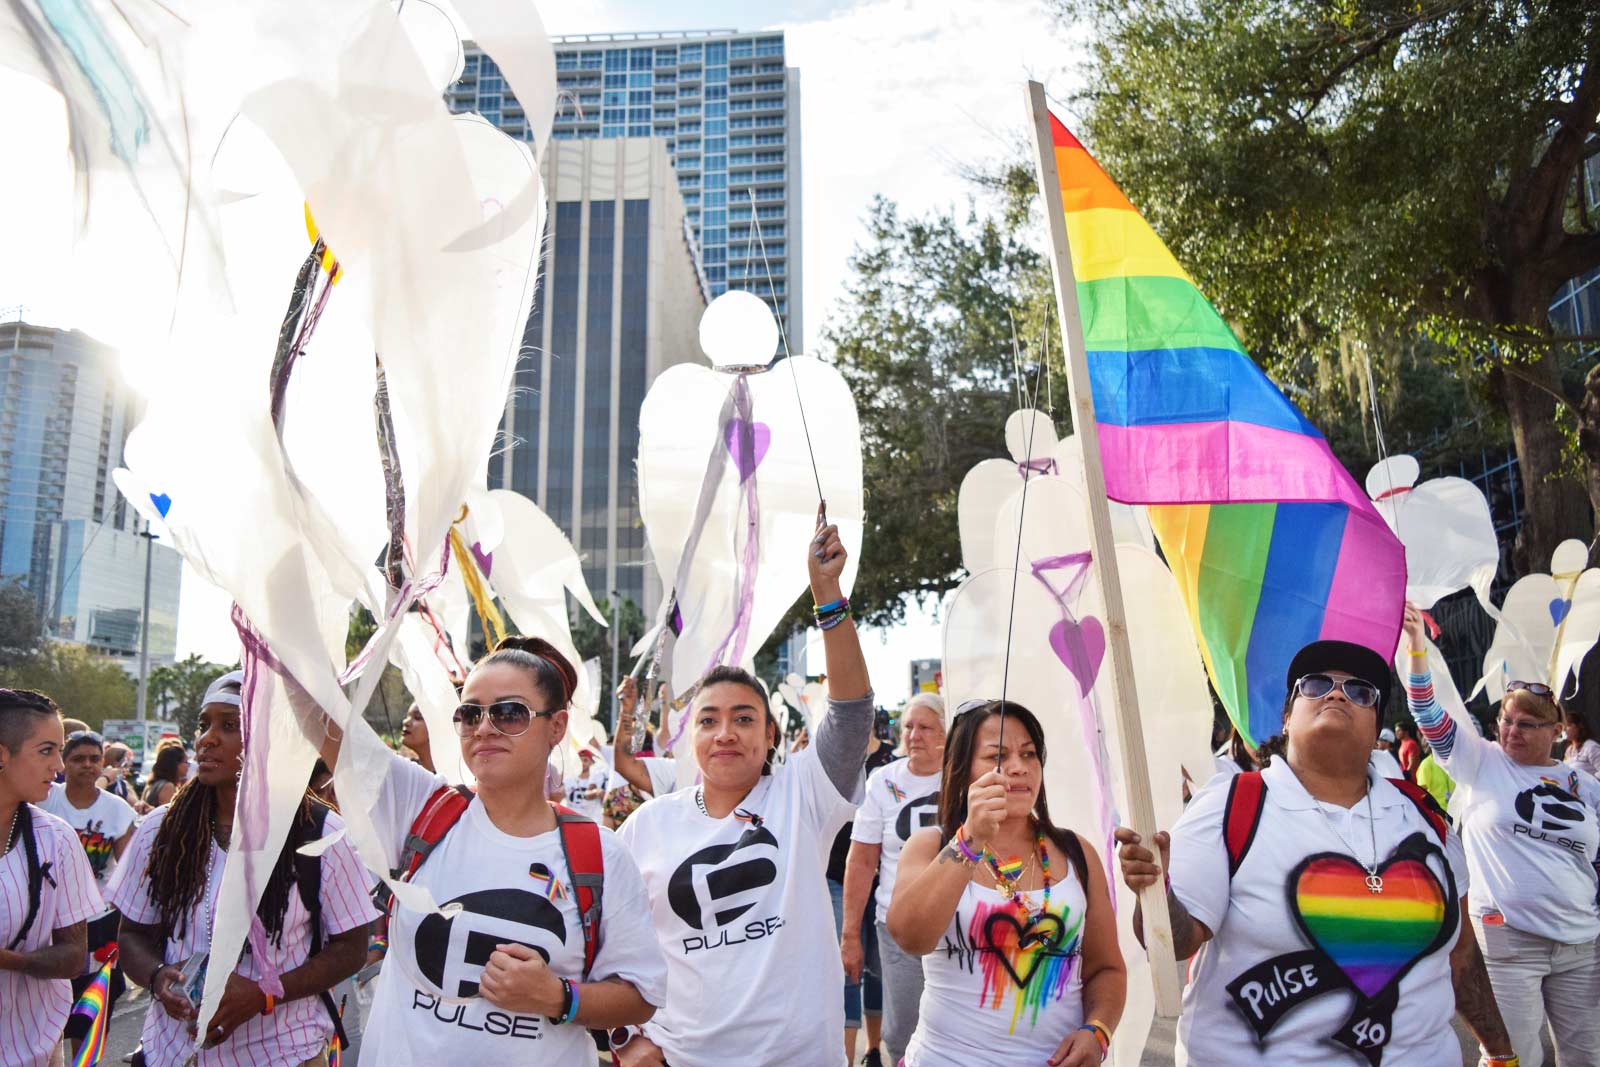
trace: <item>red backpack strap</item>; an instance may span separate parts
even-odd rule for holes
[[[1441,847],[1445,845],[1450,825],[1450,819],[1434,798],[1423,787],[1404,779],[1388,779],[1389,782],[1417,807],[1434,832]]]
[[[1235,776],[1230,784],[1224,811],[1223,830],[1228,859],[1230,879],[1236,874],[1254,840],[1265,804],[1266,784],[1260,771],[1246,771]]]
[[[410,882],[422,864],[466,811],[473,797],[472,791],[466,786],[441,785],[431,795],[415,819],[404,842],[398,864],[391,872],[391,877]],[[386,913],[392,912],[393,896],[386,885],[380,883],[374,894],[374,902]]]
[[[562,805],[552,805],[555,811],[563,852],[579,913],[584,940],[584,960],[583,979],[587,980],[599,951],[604,879],[604,865],[601,839],[598,825],[591,820]]]

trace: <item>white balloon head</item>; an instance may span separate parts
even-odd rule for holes
[[[1398,490],[1415,487],[1420,475],[1420,465],[1414,457],[1402,454],[1389,457],[1370,469],[1365,480],[1365,488],[1370,498],[1379,499]]]
[[[1027,461],[1051,458],[1059,441],[1051,417],[1046,413],[1031,408],[1016,411],[1008,418],[1005,428],[1006,445],[1013,459],[1019,464]]]
[[[710,303],[700,320],[699,337],[701,348],[716,368],[765,367],[772,359],[779,342],[778,326],[767,304],[757,296],[745,291],[729,290]]]
[[[1582,540],[1570,539],[1559,544],[1552,556],[1550,573],[1554,576],[1572,576],[1586,569],[1588,558],[1588,547]]]

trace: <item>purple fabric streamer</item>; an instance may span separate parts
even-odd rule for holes
[[[725,662],[724,654],[729,653],[727,661],[736,664],[742,662],[750,626],[759,556],[759,508],[756,494],[757,438],[746,374],[739,373],[734,388],[734,418],[724,423],[723,438],[731,445],[736,444],[735,456],[737,468],[741,474],[739,490],[745,504],[746,533],[738,579],[736,611],[728,632],[716,648],[703,674]]]
[[[242,643],[244,679],[240,693],[242,756],[241,773],[236,794],[234,838],[242,852],[260,851],[268,835],[270,816],[267,809],[269,749],[265,741],[268,716],[273,698],[274,675],[285,676],[284,668],[236,603],[231,610],[232,621]],[[280,973],[271,962],[265,929],[256,910],[252,909],[248,938],[250,949],[262,971],[259,983],[264,992],[280,999],[284,994]],[[265,887],[256,885],[250,867],[245,867],[246,891],[251,901],[258,901]]]
[[[1078,598],[1088,577],[1093,554],[1088,550],[1031,561],[1031,573],[1050,593],[1058,604],[1065,627],[1064,639],[1071,657],[1078,663],[1087,664],[1091,659],[1084,641],[1082,628],[1069,605]],[[1096,814],[1106,835],[1101,854],[1109,884],[1114,886],[1112,835],[1118,819],[1106,766],[1108,756],[1100,729],[1100,717],[1092,687],[1080,686],[1079,711],[1085,745],[1090,755],[1097,792]],[[1064,588],[1058,590],[1046,577],[1046,573],[1062,570],[1069,572]],[[1116,894],[1112,893],[1112,907],[1116,909]]]
[[[441,551],[440,563],[436,571],[425,576],[421,579],[409,578],[394,592],[382,624],[376,628],[367,643],[338,676],[338,683],[345,686],[361,674],[370,661],[372,651],[385,629],[396,622],[414,603],[438,587],[446,577],[450,558],[448,536]]]

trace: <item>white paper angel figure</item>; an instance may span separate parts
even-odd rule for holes
[[[766,367],[779,335],[766,303],[748,293],[732,290],[715,300],[702,317],[699,339],[713,367],[684,364],[669,369],[652,385],[640,412],[639,480],[641,517],[667,597],[662,616],[676,635],[662,673],[676,695],[684,692],[712,667],[724,663],[752,667],[755,653],[808,584],[803,547],[816,528],[818,480],[825,496],[828,520],[836,524],[851,558],[841,582],[847,594],[854,582],[863,526],[861,447],[855,405],[845,381],[834,368],[812,357],[795,356]]]
[[[1500,609],[1499,626],[1483,661],[1483,674],[1471,696],[1483,692],[1497,704],[1511,681],[1544,682],[1559,692],[1566,692],[1569,676],[1576,685],[1576,672],[1584,657],[1600,638],[1600,569],[1586,568],[1589,548],[1579,540],[1568,540],[1558,545],[1552,556],[1550,574],[1530,574],[1520,579],[1510,588]]]
[[[1395,455],[1374,466],[1366,476],[1366,489],[1376,508],[1406,548],[1407,598],[1425,610],[1450,593],[1469,587],[1479,590],[1483,600],[1499,566],[1499,548],[1488,503],[1479,487],[1459,477],[1441,477],[1418,483],[1420,465],[1409,455]]]

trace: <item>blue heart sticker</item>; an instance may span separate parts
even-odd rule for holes
[[[1570,610],[1572,601],[1558,598],[1553,600],[1549,604],[1549,611],[1554,625],[1560,626]]]
[[[150,498],[161,516],[165,518],[169,512],[172,502],[170,496],[166,494],[159,494],[151,493]]]

